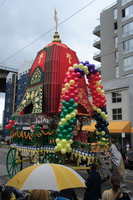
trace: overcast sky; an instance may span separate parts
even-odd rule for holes
[[[70,47],[70,48],[76,52],[78,57],[81,62],[87,60],[95,65],[99,65],[100,63],[93,60],[94,51],[95,53],[99,50],[93,47],[93,41],[98,38],[93,35],[93,31],[96,26],[100,24],[99,20],[101,11],[103,9],[115,2],[114,0],[70,0],[66,1],[62,0],[51,0],[47,1],[37,0],[0,0],[0,65],[15,68],[19,68],[25,60],[31,60],[35,58],[37,52],[41,49],[48,44],[52,42],[55,29],[54,12],[54,8],[56,8],[58,19],[58,32],[63,43]],[[0,94],[0,110],[1,112],[4,108],[3,94]],[[2,121],[2,114],[0,114],[0,124]]]

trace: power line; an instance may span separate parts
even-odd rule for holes
[[[2,62],[0,64],[2,64],[8,60],[13,57],[17,54],[24,50],[25,49],[29,46],[34,43],[41,38],[50,32],[55,29],[55,27],[51,29],[36,39],[21,49],[6,59]],[[57,25],[59,26],[74,16],[80,12],[87,7],[92,4],[95,0],[94,0],[82,8],[72,15]]]

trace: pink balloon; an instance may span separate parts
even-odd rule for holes
[[[70,96],[70,98],[74,99],[75,98],[75,94],[73,93],[71,93]]]
[[[64,99],[65,101],[69,101],[70,99],[70,97],[66,95],[65,94]]]

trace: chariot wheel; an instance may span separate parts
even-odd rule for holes
[[[7,172],[9,177],[11,178],[20,171],[22,170],[22,162],[20,153],[18,152],[16,148],[11,148],[7,154],[6,162],[6,166]]]
[[[53,163],[62,165],[63,163],[62,159],[56,154],[54,153],[49,153],[45,155],[42,160],[42,163]]]

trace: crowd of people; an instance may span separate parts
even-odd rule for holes
[[[85,182],[86,188],[85,188],[83,200],[100,200],[98,199],[107,200],[130,200],[130,196],[126,193],[120,191],[120,184],[122,183],[125,176],[125,169],[126,163],[130,170],[132,170],[133,168],[133,152],[129,144],[126,145],[126,151],[127,151],[126,155],[121,152],[116,144],[114,139],[110,139],[110,150],[109,148],[110,153],[111,169],[112,175],[110,178],[110,190],[105,190],[102,194],[101,189],[101,177],[99,173],[97,171],[97,165],[93,163],[93,164],[90,165],[90,170],[87,170],[88,174],[88,177]],[[13,188],[8,186],[4,187],[3,188],[1,184],[0,186],[1,200],[54,200],[78,200],[78,198],[73,188],[65,189],[58,192],[52,192],[48,190],[32,190],[30,194],[26,194],[20,191],[18,191]]]

